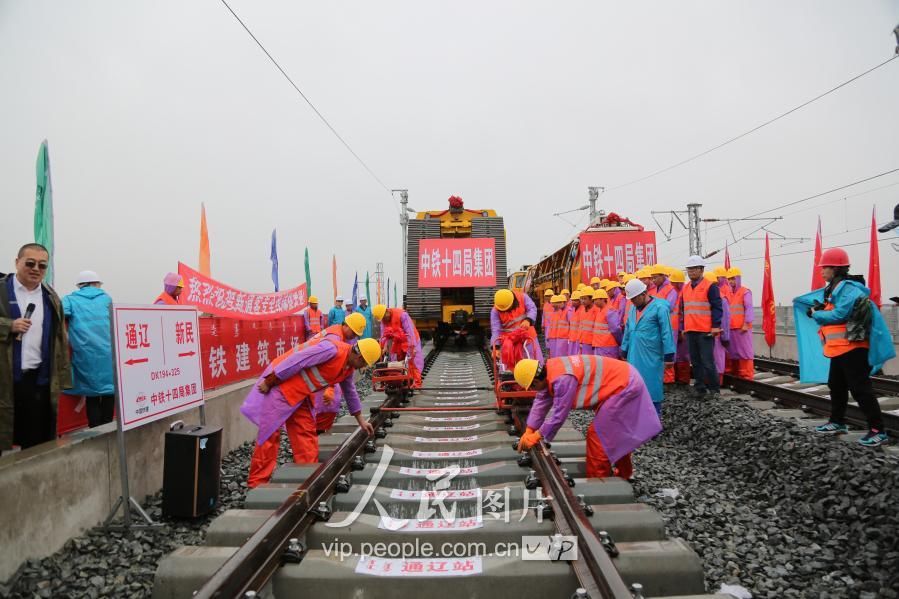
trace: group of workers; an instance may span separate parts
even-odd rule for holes
[[[632,452],[660,432],[664,383],[694,383],[694,397],[714,396],[719,392],[723,373],[749,379],[753,378],[753,307],[751,291],[742,285],[740,269],[719,267],[706,274],[702,257],[690,256],[683,271],[656,264],[631,274],[619,272],[618,281],[595,278],[573,292],[546,290],[542,325],[549,355],[545,360],[537,337],[537,307],[527,294],[505,288],[495,294],[491,320],[491,344],[497,360],[522,388],[537,391],[518,449],[525,452],[544,439],[551,442],[572,409],[594,410],[595,416],[587,435],[586,470],[587,477],[633,476]],[[309,339],[271,362],[240,409],[260,428],[250,470],[250,488],[269,480],[276,464],[282,426],[286,427],[297,463],[318,461],[317,435],[330,427],[342,399],[361,427],[371,435],[371,426],[361,415],[361,404],[351,375],[354,369],[373,365],[386,353],[388,359],[406,360],[419,388],[423,363],[420,336],[406,311],[378,304],[370,312],[381,325],[380,341],[362,338],[368,319],[358,313],[347,314],[342,322],[325,327],[315,305],[304,314],[321,325],[308,327]],[[818,325],[824,356],[830,359],[829,383],[834,407],[830,421],[815,430],[832,434],[848,431],[843,420],[850,390],[867,416],[871,430],[860,442],[873,447],[886,441],[879,405],[872,392],[869,368],[895,355],[879,311],[869,317],[865,335],[853,331],[852,320],[870,293],[858,279],[848,274],[848,258],[842,250],[826,252],[820,264],[827,286],[797,300],[797,305],[808,305],[807,317]]]

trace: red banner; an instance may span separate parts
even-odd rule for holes
[[[305,339],[304,324],[301,317],[294,316],[268,321],[243,321],[229,318],[205,317],[200,319],[200,340],[204,386],[207,390],[251,378],[256,378],[273,359]]]
[[[307,303],[306,283],[292,289],[275,293],[249,293],[241,291],[212,279],[179,262],[178,271],[184,282],[181,300],[183,304],[196,306],[200,311],[218,316],[246,320],[268,320],[287,316],[297,312],[306,307]]]
[[[419,267],[419,288],[448,287],[496,287],[496,279],[495,240],[491,238],[447,238],[420,240],[418,261]]]
[[[581,259],[581,281],[587,284],[592,277],[614,279],[620,271],[632,273],[641,268],[658,262],[655,238],[655,232],[639,231],[627,232],[595,232],[583,233],[579,236]]]

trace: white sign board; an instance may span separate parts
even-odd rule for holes
[[[122,430],[128,430],[203,404],[204,398],[201,363],[200,336],[197,309],[189,306],[147,305],[126,305],[114,304],[112,321],[115,346],[118,402],[117,409],[121,415]]]

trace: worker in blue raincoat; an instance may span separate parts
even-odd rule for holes
[[[865,416],[870,431],[858,441],[864,446],[875,447],[887,441],[880,404],[875,396],[870,376],[896,355],[889,330],[878,308],[870,300],[870,290],[865,286],[863,276],[849,274],[849,256],[842,248],[830,248],[823,253],[818,265],[826,286],[794,299],[794,311],[800,367],[800,381],[805,382],[828,383],[831,397],[831,414],[828,422],[817,427],[816,432],[826,434],[848,433],[845,416],[850,391]]]
[[[100,277],[94,271],[82,271],[77,280],[77,290],[63,297],[62,304],[68,331],[68,337],[72,352],[73,388],[65,390],[66,394],[85,397],[88,424],[92,428],[112,421],[114,412],[114,396],[110,322],[110,310],[111,298],[101,287]]]
[[[657,413],[661,415],[661,404],[663,400],[663,379],[666,364],[673,364],[676,348],[670,321],[670,305],[664,300],[649,295],[646,284],[638,279],[633,279],[626,284],[625,289],[626,298],[631,304],[628,311],[621,346],[622,357],[635,367],[642,377],[650,394]]]
[[[356,311],[365,317],[366,321],[366,326],[362,333],[359,337],[360,339],[371,338],[373,337],[373,329],[372,310],[368,303],[367,298],[363,297],[359,299],[359,306]]]

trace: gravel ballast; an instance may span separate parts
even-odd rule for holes
[[[663,433],[635,453],[635,492],[640,500],[657,508],[665,517],[669,536],[684,538],[704,561],[707,590],[716,592],[723,583],[745,586],[756,598],[802,597],[875,599],[899,597],[899,460],[880,450],[821,436],[795,422],[778,418],[749,406],[745,398],[725,396],[716,401],[693,399],[680,390],[667,394],[663,410]],[[592,420],[592,414],[578,412],[570,418],[583,431]]]
[[[209,523],[226,510],[242,508],[247,491],[246,482],[254,443],[247,442],[223,457],[219,507],[212,513],[196,520],[163,519],[161,510],[162,492],[146,498],[142,505],[153,520],[164,525],[160,530],[142,530],[129,533],[109,532],[97,527],[83,535],[68,541],[60,551],[46,558],[26,561],[11,579],[0,585],[0,597],[20,599],[47,598],[59,599],[70,598],[126,598],[141,599],[151,597],[155,572],[159,561],[171,552],[184,545],[203,545]],[[283,432],[279,464],[293,460],[287,436]],[[370,376],[365,375],[356,384],[362,398],[371,393]],[[341,416],[347,410],[342,405]]]

